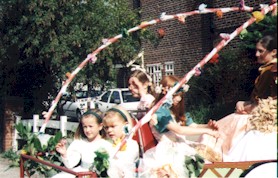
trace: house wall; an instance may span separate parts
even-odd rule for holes
[[[221,33],[231,33],[244,22],[250,18],[249,13],[243,12],[230,12],[224,14],[223,18],[219,18],[214,14],[195,15],[186,18],[184,25],[177,20],[173,20],[160,23],[149,28],[155,32],[161,28],[165,30],[166,35],[160,40],[158,45],[156,46],[147,42],[142,42],[145,53],[145,64],[163,63],[162,64],[168,61],[175,61],[175,75],[182,76],[192,69],[203,57],[212,50],[214,45],[221,40],[218,35]],[[208,7],[235,7],[239,6],[239,1],[231,0],[207,0],[201,1],[197,0],[141,0],[142,17],[142,21],[147,21],[158,18],[164,11],[167,14],[174,14],[197,10],[200,4],[204,3],[208,5]],[[261,3],[269,4],[270,0],[257,0],[255,1],[246,1],[246,6],[259,7],[260,2]],[[222,50],[229,50],[237,48],[239,42],[240,42],[237,36],[230,44]]]
[[[1,108],[0,117],[0,152],[2,151],[6,151],[12,148],[12,143],[14,135],[15,127],[14,129],[15,119],[15,115],[22,114],[23,108],[22,109],[23,103],[23,102],[22,98],[16,97],[5,97],[0,99],[2,104],[3,108]]]

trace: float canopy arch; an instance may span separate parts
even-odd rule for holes
[[[276,10],[277,6],[276,0],[273,0],[273,3],[269,5],[261,5],[261,11],[254,11],[253,7],[246,6],[244,0],[240,0],[240,7],[216,8],[206,8],[206,4],[201,4],[198,9],[190,12],[181,13],[173,15],[167,15],[166,13],[162,13],[159,18],[147,22],[143,22],[139,25],[128,30],[126,33],[132,33],[162,22],[176,19],[182,23],[185,23],[185,19],[189,16],[201,14],[216,13],[221,13],[219,14],[235,11],[253,12],[252,14],[253,16],[234,31],[230,34],[219,34],[222,39],[215,48],[209,53],[179,81],[179,83],[172,88],[141,120],[133,127],[129,135],[118,145],[116,150],[118,150],[125,144],[127,140],[132,138],[134,134],[139,128],[150,120],[152,114],[169,98],[184,84],[188,82],[192,76],[212,58],[216,54],[223,48],[232,40],[248,27],[255,22],[261,21],[267,13]],[[103,50],[112,44],[124,37],[123,33],[112,38],[103,40],[105,42],[101,46],[91,53],[87,55],[87,58],[81,62],[77,68],[71,73],[67,76],[67,80],[63,84],[61,88],[48,111],[44,113],[45,120],[39,132],[44,133],[46,126],[52,115],[62,95],[66,90],[68,86],[81,69],[82,70],[86,64],[90,62],[94,64],[97,60],[97,55]],[[115,155],[118,153],[116,151]]]

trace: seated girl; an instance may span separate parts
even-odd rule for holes
[[[73,142],[72,142],[67,149],[66,140],[62,140],[57,144],[56,149],[57,152],[60,153],[62,161],[66,167],[71,169],[76,172],[82,172],[89,171],[90,167],[92,167],[94,160],[95,156],[95,151],[102,149],[104,149],[108,152],[112,150],[112,146],[109,142],[102,138],[101,132],[103,127],[102,122],[102,112],[97,111],[88,110],[90,111],[85,112],[81,118],[77,129],[75,133]],[[62,172],[54,176],[54,178],[75,178],[75,176],[68,173]],[[80,161],[81,161],[81,165],[77,166]]]
[[[236,109],[235,113],[233,113],[223,118],[217,122],[219,127],[220,138],[216,139],[208,135],[204,135],[201,142],[212,150],[217,154],[223,155],[223,159],[220,160],[226,161],[226,156],[232,147],[234,147],[242,138],[248,130],[247,126],[250,117],[252,117],[252,111],[258,104],[259,99],[265,99],[269,97],[277,97],[277,72],[275,68],[277,68],[277,38],[273,36],[268,35],[259,40],[256,46],[256,52],[257,62],[262,65],[259,69],[260,73],[255,82],[255,86],[252,93],[249,101],[238,101],[236,105]],[[230,157],[227,161],[231,159]]]
[[[140,175],[144,177],[159,176],[166,176],[170,175],[174,177],[188,177],[191,171],[190,166],[186,165],[186,156],[191,157],[194,159],[196,158],[196,150],[190,146],[191,142],[187,141],[185,136],[190,135],[197,135],[206,133],[215,137],[219,136],[217,131],[216,131],[212,121],[209,125],[202,127],[197,127],[197,124],[193,127],[186,126],[187,121],[184,115],[184,103],[182,102],[184,91],[185,90],[181,89],[173,95],[173,98],[169,98],[155,113],[152,117],[150,123],[152,131],[155,137],[159,141],[156,147],[149,150],[143,155],[143,173]],[[165,76],[161,81],[162,90],[160,94],[156,100],[158,102],[161,98],[167,94],[168,90],[172,88],[178,82],[178,78],[174,76]]]
[[[108,172],[108,176],[115,178],[131,178],[135,176],[135,169],[136,163],[139,158],[139,148],[138,143],[134,140],[128,140],[124,146],[116,153],[116,155],[111,154],[110,165]],[[117,147],[125,137],[126,134],[128,134],[129,130],[132,126],[131,116],[125,109],[119,106],[117,106],[108,110],[105,115],[103,119],[104,129],[106,133],[107,139],[111,141],[114,147],[114,151],[116,151]]]

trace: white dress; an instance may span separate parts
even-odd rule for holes
[[[224,157],[224,161],[230,161],[234,162],[241,161],[249,161],[266,160],[277,159],[277,132],[267,133],[262,132],[255,130],[251,130],[246,133],[238,143],[233,147],[231,149],[227,155],[228,156]]]
[[[92,165],[96,156],[94,152],[102,148],[108,151],[109,155],[111,153],[112,149],[112,144],[109,142],[103,139],[101,139],[91,142],[82,139],[80,140],[74,140],[70,145],[67,150],[67,156],[66,158],[62,158],[62,161],[67,168],[71,169],[76,172],[82,172],[89,171],[89,169]],[[75,178],[75,176],[71,174],[63,172],[62,172],[52,177],[55,178]],[[78,167],[77,165],[81,160],[81,163]]]
[[[189,171],[185,165],[186,156],[191,157],[195,157],[196,153],[195,149],[189,145],[189,141],[183,136],[178,135],[171,131],[166,128],[169,122],[174,122],[173,118],[167,106],[162,106],[156,113],[158,117],[157,118],[158,122],[156,126],[151,127],[153,134],[158,141],[158,143],[156,147],[150,149],[144,153],[141,168],[142,166],[142,173],[140,173],[140,178],[147,178],[151,177],[155,178],[159,177],[159,171],[165,171],[173,177],[183,177],[181,178],[189,177]]]
[[[138,161],[139,157],[139,147],[138,143],[134,140],[128,140],[126,144],[126,146],[125,150],[119,151],[114,158],[111,157],[115,155],[111,155],[110,164],[110,168],[109,166],[108,173],[109,177],[114,178],[134,178],[135,176],[136,162]]]

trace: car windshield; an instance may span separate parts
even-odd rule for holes
[[[76,94],[76,98],[78,99],[83,98],[87,98],[88,96],[88,92],[86,91],[77,91]]]
[[[103,93],[101,91],[97,90],[92,90],[91,93],[90,97],[96,97],[101,95]]]
[[[122,91],[123,102],[125,103],[128,102],[137,102],[141,100],[138,98],[133,97],[131,92],[129,91]]]

